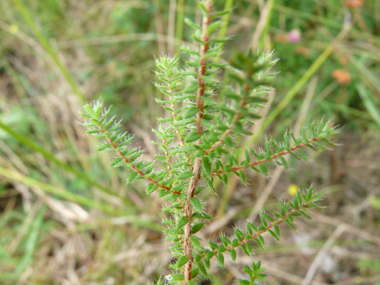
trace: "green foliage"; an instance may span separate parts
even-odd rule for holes
[[[256,263],[252,262],[252,268],[248,267],[250,266],[245,265],[243,271],[249,275],[249,280],[243,279],[238,279],[238,283],[242,285],[250,285],[255,284],[256,279],[258,279],[260,281],[265,281],[265,277],[268,275],[262,272],[266,271],[265,270],[265,268],[261,268],[261,262],[259,261]]]
[[[248,257],[252,254],[255,246],[265,247],[263,234],[268,232],[277,240],[281,239],[279,225],[285,223],[295,231],[294,217],[309,217],[307,208],[322,208],[317,204],[321,197],[311,187],[305,191],[298,191],[293,201],[285,202],[279,201],[279,212],[275,212],[272,216],[262,211],[260,215],[261,224],[257,225],[247,222],[247,234],[235,227],[235,237],[231,239],[221,234],[221,244],[217,244],[210,239],[207,244],[194,234],[203,229],[205,220],[212,218],[204,213],[205,202],[200,194],[205,189],[215,192],[213,182],[217,177],[227,184],[229,173],[234,173],[246,184],[245,171],[250,168],[268,177],[269,162],[289,168],[284,156],[289,154],[301,160],[307,160],[307,155],[301,149],[307,147],[315,151],[326,149],[326,145],[333,145],[332,136],[338,132],[330,122],[322,122],[301,129],[300,135],[296,137],[291,130],[285,133],[283,141],[266,140],[264,149],[257,151],[252,148],[244,150],[246,160],[240,161],[233,150],[241,147],[241,138],[252,135],[248,126],[260,118],[258,111],[266,100],[266,94],[272,90],[271,84],[276,73],[270,71],[277,61],[271,53],[255,54],[251,52],[237,54],[230,64],[221,64],[215,61],[223,52],[222,45],[228,38],[217,38],[216,33],[221,26],[220,17],[231,11],[214,12],[212,0],[198,3],[204,18],[202,27],[189,20],[184,21],[195,30],[192,37],[200,46],[199,52],[186,47],[181,48],[187,57],[185,65],[181,70],[177,57],[163,57],[156,60],[158,82],[153,83],[165,97],[155,100],[161,105],[169,116],[158,119],[160,126],[154,132],[158,139],[155,143],[162,150],[155,157],[161,164],[142,159],[143,151],[130,145],[134,137],[120,131],[120,122],[110,115],[110,109],[103,109],[101,100],[85,106],[83,116],[87,120],[82,124],[88,129],[87,133],[104,140],[97,150],[114,152],[118,156],[109,164],[114,167],[126,167],[133,171],[127,181],[131,183],[139,179],[145,179],[149,183],[146,190],[148,194],[158,191],[158,197],[166,201],[168,206],[162,209],[170,214],[171,219],[163,222],[169,227],[164,230],[167,239],[173,243],[169,250],[177,260],[172,266],[173,272],[169,279],[170,283],[196,284],[199,274],[207,277],[211,261],[215,258],[220,266],[224,267],[226,253],[230,254],[232,260],[236,261],[236,248],[240,247]],[[237,281],[241,284],[254,284],[255,280],[265,281],[265,269],[258,263],[252,263],[252,267],[245,266],[244,272],[248,274],[249,279]],[[228,82],[221,82],[218,76],[222,70],[227,74]],[[199,187],[204,183],[208,187]]]
[[[162,226],[156,223],[157,215],[151,215],[148,222],[141,211],[152,210],[151,203],[161,190],[149,185],[146,192],[140,191],[146,181],[140,180],[124,192],[119,189],[131,173],[120,168],[107,168],[107,153],[94,154],[86,145],[92,146],[93,137],[77,137],[76,116],[61,116],[60,110],[65,110],[65,114],[75,114],[78,107],[72,100],[65,100],[73,94],[69,89],[74,80],[87,99],[101,94],[107,105],[113,105],[112,113],[127,120],[125,126],[130,127],[128,120],[132,119],[147,131],[152,118],[165,117],[166,110],[156,109],[150,102],[154,85],[145,83],[153,81],[154,55],[160,55],[167,47],[178,50],[180,42],[191,41],[190,27],[182,24],[184,15],[199,24],[200,11],[194,16],[197,1],[170,1],[178,10],[168,13],[169,1],[133,1],[127,5],[122,1],[113,1],[104,8],[86,1],[79,5],[74,1],[1,1],[2,18],[1,39],[1,75],[6,87],[3,91],[0,128],[2,165],[0,193],[3,206],[17,198],[16,208],[4,208],[1,217],[2,257],[0,283],[11,284],[23,281],[31,284],[52,283],[56,272],[64,275],[65,268],[50,261],[51,253],[67,246],[68,239],[57,244],[49,232],[65,230],[54,208],[47,209],[38,230],[38,239],[36,243],[25,242],[35,234],[34,230],[21,231],[33,216],[24,197],[22,207],[15,186],[20,183],[29,189],[42,189],[44,205],[48,201],[45,197],[79,205],[94,218],[91,223],[75,223],[74,228],[88,242],[96,235],[96,242],[85,244],[88,248],[87,257],[78,259],[79,273],[84,262],[92,261],[101,266],[79,277],[83,283],[122,275],[131,282],[145,266],[136,267],[136,271],[125,268],[124,264],[105,259],[103,255],[113,256],[134,239],[142,227],[160,231]],[[277,138],[300,116],[308,81],[312,76],[317,82],[306,120],[324,115],[345,126],[345,147],[355,145],[371,158],[374,150],[369,143],[378,127],[379,93],[379,64],[378,9],[376,1],[268,1],[269,15],[258,46],[260,50],[271,47],[282,60],[275,65],[280,72],[275,80],[276,96],[268,114],[273,119],[260,126],[271,126],[266,132]],[[239,48],[246,47],[255,30],[258,19],[266,9],[259,9],[260,1],[228,1],[215,1],[218,7],[234,6],[233,16],[230,20],[236,32],[221,55],[224,59],[233,58]],[[380,208],[379,195],[366,198],[362,188],[355,203],[361,203],[363,198],[370,203],[355,225],[370,232],[377,232],[376,216]],[[366,184],[373,168],[365,169],[365,155],[357,153],[352,161],[352,150],[341,153],[349,163],[355,161],[355,170],[345,173],[345,177],[363,171],[358,177]],[[319,57],[330,45],[341,30],[344,17],[351,15],[352,27],[345,38],[320,62]],[[220,174],[224,184],[235,180],[230,176],[237,175],[250,186],[254,174],[241,168],[238,172]],[[208,189],[206,182],[200,182],[206,186],[200,196],[202,211],[198,212],[193,204],[193,221],[200,222],[204,205],[210,209],[217,200],[205,201]],[[291,29],[299,29],[303,39],[297,43],[280,41],[278,36],[286,36]],[[351,83],[339,84],[331,74],[337,69],[342,69],[351,75]],[[302,184],[312,179],[306,171],[291,173],[290,180]],[[169,15],[179,23],[175,29],[175,39],[166,44],[162,41],[173,38],[170,29],[158,29],[172,22]],[[132,224],[118,227],[108,215],[114,217],[129,216]],[[218,37],[225,37],[229,14],[229,9],[223,17]],[[229,189],[224,190],[214,175],[214,186],[218,195],[228,198]],[[311,176],[317,176],[323,167],[309,163]],[[358,269],[354,262],[349,262],[346,271],[358,276]],[[345,6],[346,2],[363,2],[363,7],[352,9]],[[162,166],[158,160],[146,169],[147,174]],[[218,76],[222,82],[227,83],[228,71],[224,70]],[[294,159],[283,163],[284,167],[296,168]],[[245,195],[237,195],[243,200],[242,207],[250,207]],[[163,212],[169,224],[176,225],[173,217]],[[136,203],[131,194],[141,196],[143,205]],[[274,162],[268,162],[266,168],[270,177]],[[36,195],[30,191],[32,204],[38,205]],[[184,142],[196,142],[200,137],[195,130],[192,140]],[[199,48],[189,45],[188,50],[199,54]],[[264,148],[263,136],[256,135],[260,146]],[[343,194],[340,205],[347,202],[348,196]],[[277,104],[285,98],[291,98],[286,104]],[[284,224],[280,228],[282,236],[286,237]],[[12,250],[16,241],[22,239],[16,250]],[[51,270],[43,270],[47,259]],[[252,243],[255,254],[262,251]],[[217,280],[210,274],[213,284],[222,283]],[[47,119],[45,110],[54,110]],[[335,212],[338,207],[329,209],[329,216]],[[345,165],[349,171],[354,166],[350,163]],[[137,174],[132,174],[130,180],[132,184]],[[73,79],[62,75],[68,71]],[[225,210],[220,207],[217,211],[222,215]],[[368,253],[377,252],[366,246]],[[163,96],[156,91],[156,96],[163,100]],[[28,17],[36,24],[29,25]],[[76,257],[78,251],[73,251],[71,256]],[[34,25],[41,33],[33,31]],[[16,2],[22,3],[21,11]],[[361,275],[368,277],[368,270]],[[53,50],[46,46],[46,40]],[[191,112],[183,118],[190,118]]]

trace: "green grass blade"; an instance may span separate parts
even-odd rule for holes
[[[349,30],[348,28],[344,28],[338,36],[337,36],[336,40],[331,43],[315,61],[304,74],[284,97],[269,114],[259,130],[257,134],[261,134],[278,116],[281,112],[290,102],[294,97],[315,73],[321,66],[334,50],[336,45],[345,37]],[[254,136],[253,138],[258,137]]]
[[[293,17],[298,17],[302,19],[305,19],[309,21],[313,21],[325,25],[323,26],[327,26],[340,29],[342,24],[337,21],[334,21],[324,17],[322,17],[302,11],[298,10],[278,4],[275,4],[275,5],[274,9],[280,12],[288,14]]]
[[[25,247],[25,251],[23,256],[17,266],[15,273],[16,276],[20,276],[26,269],[28,266],[33,260],[33,256],[36,249],[38,239],[40,231],[40,227],[41,228],[43,223],[43,219],[46,208],[45,206],[42,206],[39,210],[31,227],[31,230],[27,239]]]
[[[380,114],[379,109],[376,105],[376,103],[374,99],[368,91],[360,84],[356,84],[356,87],[359,94],[368,112],[380,128]]]
[[[104,204],[99,203],[89,198],[72,193],[60,188],[41,182],[23,175],[17,172],[8,170],[4,168],[0,167],[0,175],[8,178],[22,183],[31,187],[37,187],[46,192],[52,194],[56,195],[69,201],[75,202],[83,205],[88,207],[97,209],[109,214],[118,215],[119,213],[109,206]]]
[[[271,19],[272,18],[273,10],[275,4],[275,0],[269,0],[269,2],[267,2],[268,8],[268,15],[259,41],[259,50],[264,50],[265,42],[265,40],[269,31]]]
[[[31,139],[24,136],[16,132],[10,127],[6,125],[0,121],[0,128],[7,132],[9,134],[21,143],[31,149],[40,153],[49,161],[54,163],[59,166],[65,170],[74,174],[81,179],[89,184],[94,186],[103,192],[109,195],[119,198],[116,194],[92,179],[88,177],[85,173],[58,159],[51,153],[47,151],[47,150],[31,140]],[[128,203],[127,200],[123,202]]]
[[[231,13],[228,13],[222,17],[222,21],[223,23],[219,31],[219,35],[218,36],[219,38],[223,38],[226,36],[229,20]],[[229,10],[232,8],[234,1],[235,0],[226,0],[225,3],[223,11],[224,10]]]
[[[176,34],[175,36],[179,44],[180,43],[182,42],[183,32],[184,14],[184,0],[179,0],[177,3],[177,8],[176,27]],[[176,54],[179,54],[180,52],[180,44],[176,46]]]
[[[85,96],[80,91],[78,86],[71,75],[66,68],[59,59],[57,55],[45,37],[34,22],[30,14],[20,0],[14,0],[14,2],[20,11],[23,16],[25,20],[36,35],[38,40],[56,64],[70,86],[73,92],[77,95],[80,100],[84,103],[86,102]]]
[[[231,13],[227,13],[229,14],[224,15],[221,20],[222,20],[222,24],[218,35],[219,38],[223,38],[226,36],[229,20]],[[225,3],[223,11],[224,10],[228,10],[232,8],[234,1],[235,0],[226,0]],[[219,62],[220,58],[220,55],[219,55],[214,58],[214,62]],[[223,46],[225,44],[221,43],[219,45]]]
[[[366,83],[371,84],[379,93],[380,91],[380,79],[375,76],[366,66],[357,60],[352,56],[351,55],[349,59],[354,66],[360,73],[361,77]]]

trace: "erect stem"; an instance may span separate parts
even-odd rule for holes
[[[199,111],[196,120],[197,131],[199,135],[203,135],[203,129],[201,120],[203,116],[203,104],[202,97],[205,91],[205,81],[203,77],[206,73],[207,67],[207,61],[206,54],[209,48],[209,36],[207,32],[207,27],[211,24],[213,4],[211,0],[205,1],[205,8],[208,14],[203,20],[202,31],[202,38],[203,46],[200,55],[200,67],[198,73],[198,89],[196,101],[196,105]],[[192,262],[192,246],[190,240],[192,219],[191,221],[192,211],[192,207],[190,200],[194,195],[198,182],[201,176],[201,158],[197,157],[194,162],[193,173],[194,175],[191,179],[189,184],[184,212],[185,216],[188,217],[189,221],[185,226],[184,233],[184,254],[190,259],[185,265],[185,279],[184,284],[187,284],[187,281],[191,280]],[[197,143],[199,145],[202,143],[200,138]]]
[[[205,81],[203,77],[205,75],[207,67],[206,63],[207,61],[206,54],[209,48],[209,36],[207,33],[207,28],[211,23],[212,2],[210,0],[205,3],[205,7],[208,13],[208,17],[204,18],[202,29],[202,37],[203,47],[200,53],[200,67],[198,73],[198,89],[196,101],[196,105],[199,111],[197,115],[196,126],[197,124],[197,131],[200,136],[203,132],[201,120],[203,116],[203,104],[202,97],[205,91]]]

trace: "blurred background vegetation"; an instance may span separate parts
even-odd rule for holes
[[[154,137],[150,130],[164,113],[154,102],[154,98],[162,96],[154,88],[154,58],[164,54],[175,55],[181,44],[193,45],[189,30],[183,23],[184,16],[198,22],[202,19],[194,1],[174,0],[80,0],[1,0],[0,28],[0,284],[150,284],[162,274],[168,274],[167,264],[171,262],[161,230],[161,206],[154,195],[147,197],[144,191],[145,184],[142,180],[126,186],[127,170],[109,168],[110,157],[95,152],[97,141],[85,135],[78,122],[83,103],[102,97],[124,121],[125,129],[137,135],[136,143],[145,147],[147,158],[155,154]],[[212,237],[222,231],[229,235],[232,225],[238,225],[246,219],[255,220],[259,209],[272,210],[277,197],[289,199],[294,188],[307,186],[311,183],[328,194],[323,204],[328,206],[324,211],[313,213],[314,221],[298,220],[298,232],[292,232],[284,227],[284,241],[276,243],[269,238],[266,250],[257,248],[254,260],[260,257],[269,274],[268,284],[380,284],[380,107],[380,0],[252,0],[216,1],[216,6],[222,9],[224,5],[235,7],[225,34],[234,36],[227,44],[223,59],[227,60],[237,53],[251,48],[274,52],[281,59],[277,65],[276,92],[266,110],[266,120],[259,124],[261,135],[254,139],[258,148],[264,135],[276,137],[287,128],[299,129],[300,125],[323,117],[332,119],[344,128],[337,139],[339,146],[313,158],[313,164],[291,160],[292,172],[272,168],[269,179],[247,172],[249,185],[231,184],[227,187],[218,186],[219,197],[210,196],[207,212],[215,217],[205,233]],[[240,253],[239,264],[227,263],[225,271],[214,270],[215,275],[203,284],[233,284],[234,279],[241,276],[241,267],[249,260]]]

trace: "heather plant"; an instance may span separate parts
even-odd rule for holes
[[[154,132],[157,138],[156,144],[161,150],[155,157],[156,161],[147,161],[141,158],[144,150],[130,146],[133,138],[130,134],[121,132],[121,123],[110,115],[110,108],[104,108],[101,100],[89,105],[85,105],[83,115],[86,119],[83,125],[88,128],[87,132],[105,141],[97,150],[117,153],[117,157],[110,164],[114,167],[125,167],[132,170],[127,183],[142,179],[148,182],[145,190],[147,194],[157,193],[165,206],[162,211],[169,213],[163,223],[165,228],[163,232],[172,245],[169,249],[176,261],[170,265],[172,273],[156,284],[168,283],[193,285],[198,284],[209,275],[210,263],[215,261],[224,268],[225,256],[229,254],[233,262],[237,261],[237,249],[241,249],[248,257],[252,254],[255,246],[265,247],[264,233],[268,232],[277,240],[281,240],[280,224],[286,224],[295,231],[294,218],[300,217],[310,218],[308,208],[322,209],[318,204],[322,197],[311,187],[304,190],[298,190],[292,201],[279,201],[278,211],[271,214],[261,211],[259,224],[246,223],[246,230],[235,228],[233,237],[228,237],[221,233],[218,241],[210,239],[206,242],[196,235],[204,228],[205,221],[213,219],[205,211],[206,200],[202,199],[204,191],[218,192],[223,190],[214,188],[214,181],[219,178],[225,185],[232,174],[238,176],[243,183],[247,183],[245,174],[249,169],[268,177],[268,166],[273,163],[289,169],[285,156],[289,154],[301,160],[307,160],[307,156],[303,149],[307,147],[315,151],[326,149],[325,145],[334,144],[331,138],[337,132],[330,122],[322,122],[302,128],[297,136],[290,130],[285,133],[281,142],[266,138],[264,148],[257,150],[251,148],[242,150],[245,155],[243,161],[236,153],[241,147],[243,137],[252,135],[249,126],[260,118],[258,110],[264,107],[266,96],[272,89],[271,85],[275,75],[271,70],[277,61],[272,53],[255,53],[250,51],[246,54],[241,53],[228,63],[220,63],[219,59],[223,51],[223,43],[230,38],[220,38],[216,35],[222,24],[221,17],[232,11],[214,11],[213,0],[199,1],[199,8],[203,15],[203,22],[200,26],[186,18],[186,24],[195,30],[192,37],[200,48],[182,47],[182,52],[187,56],[184,65],[180,67],[178,57],[165,56],[156,60],[158,82],[153,83],[165,97],[155,100],[166,110],[167,118],[158,118],[159,126]],[[266,278],[265,270],[259,261],[243,268],[248,278],[237,280],[240,285],[256,284]],[[223,84],[219,79],[224,76]]]

